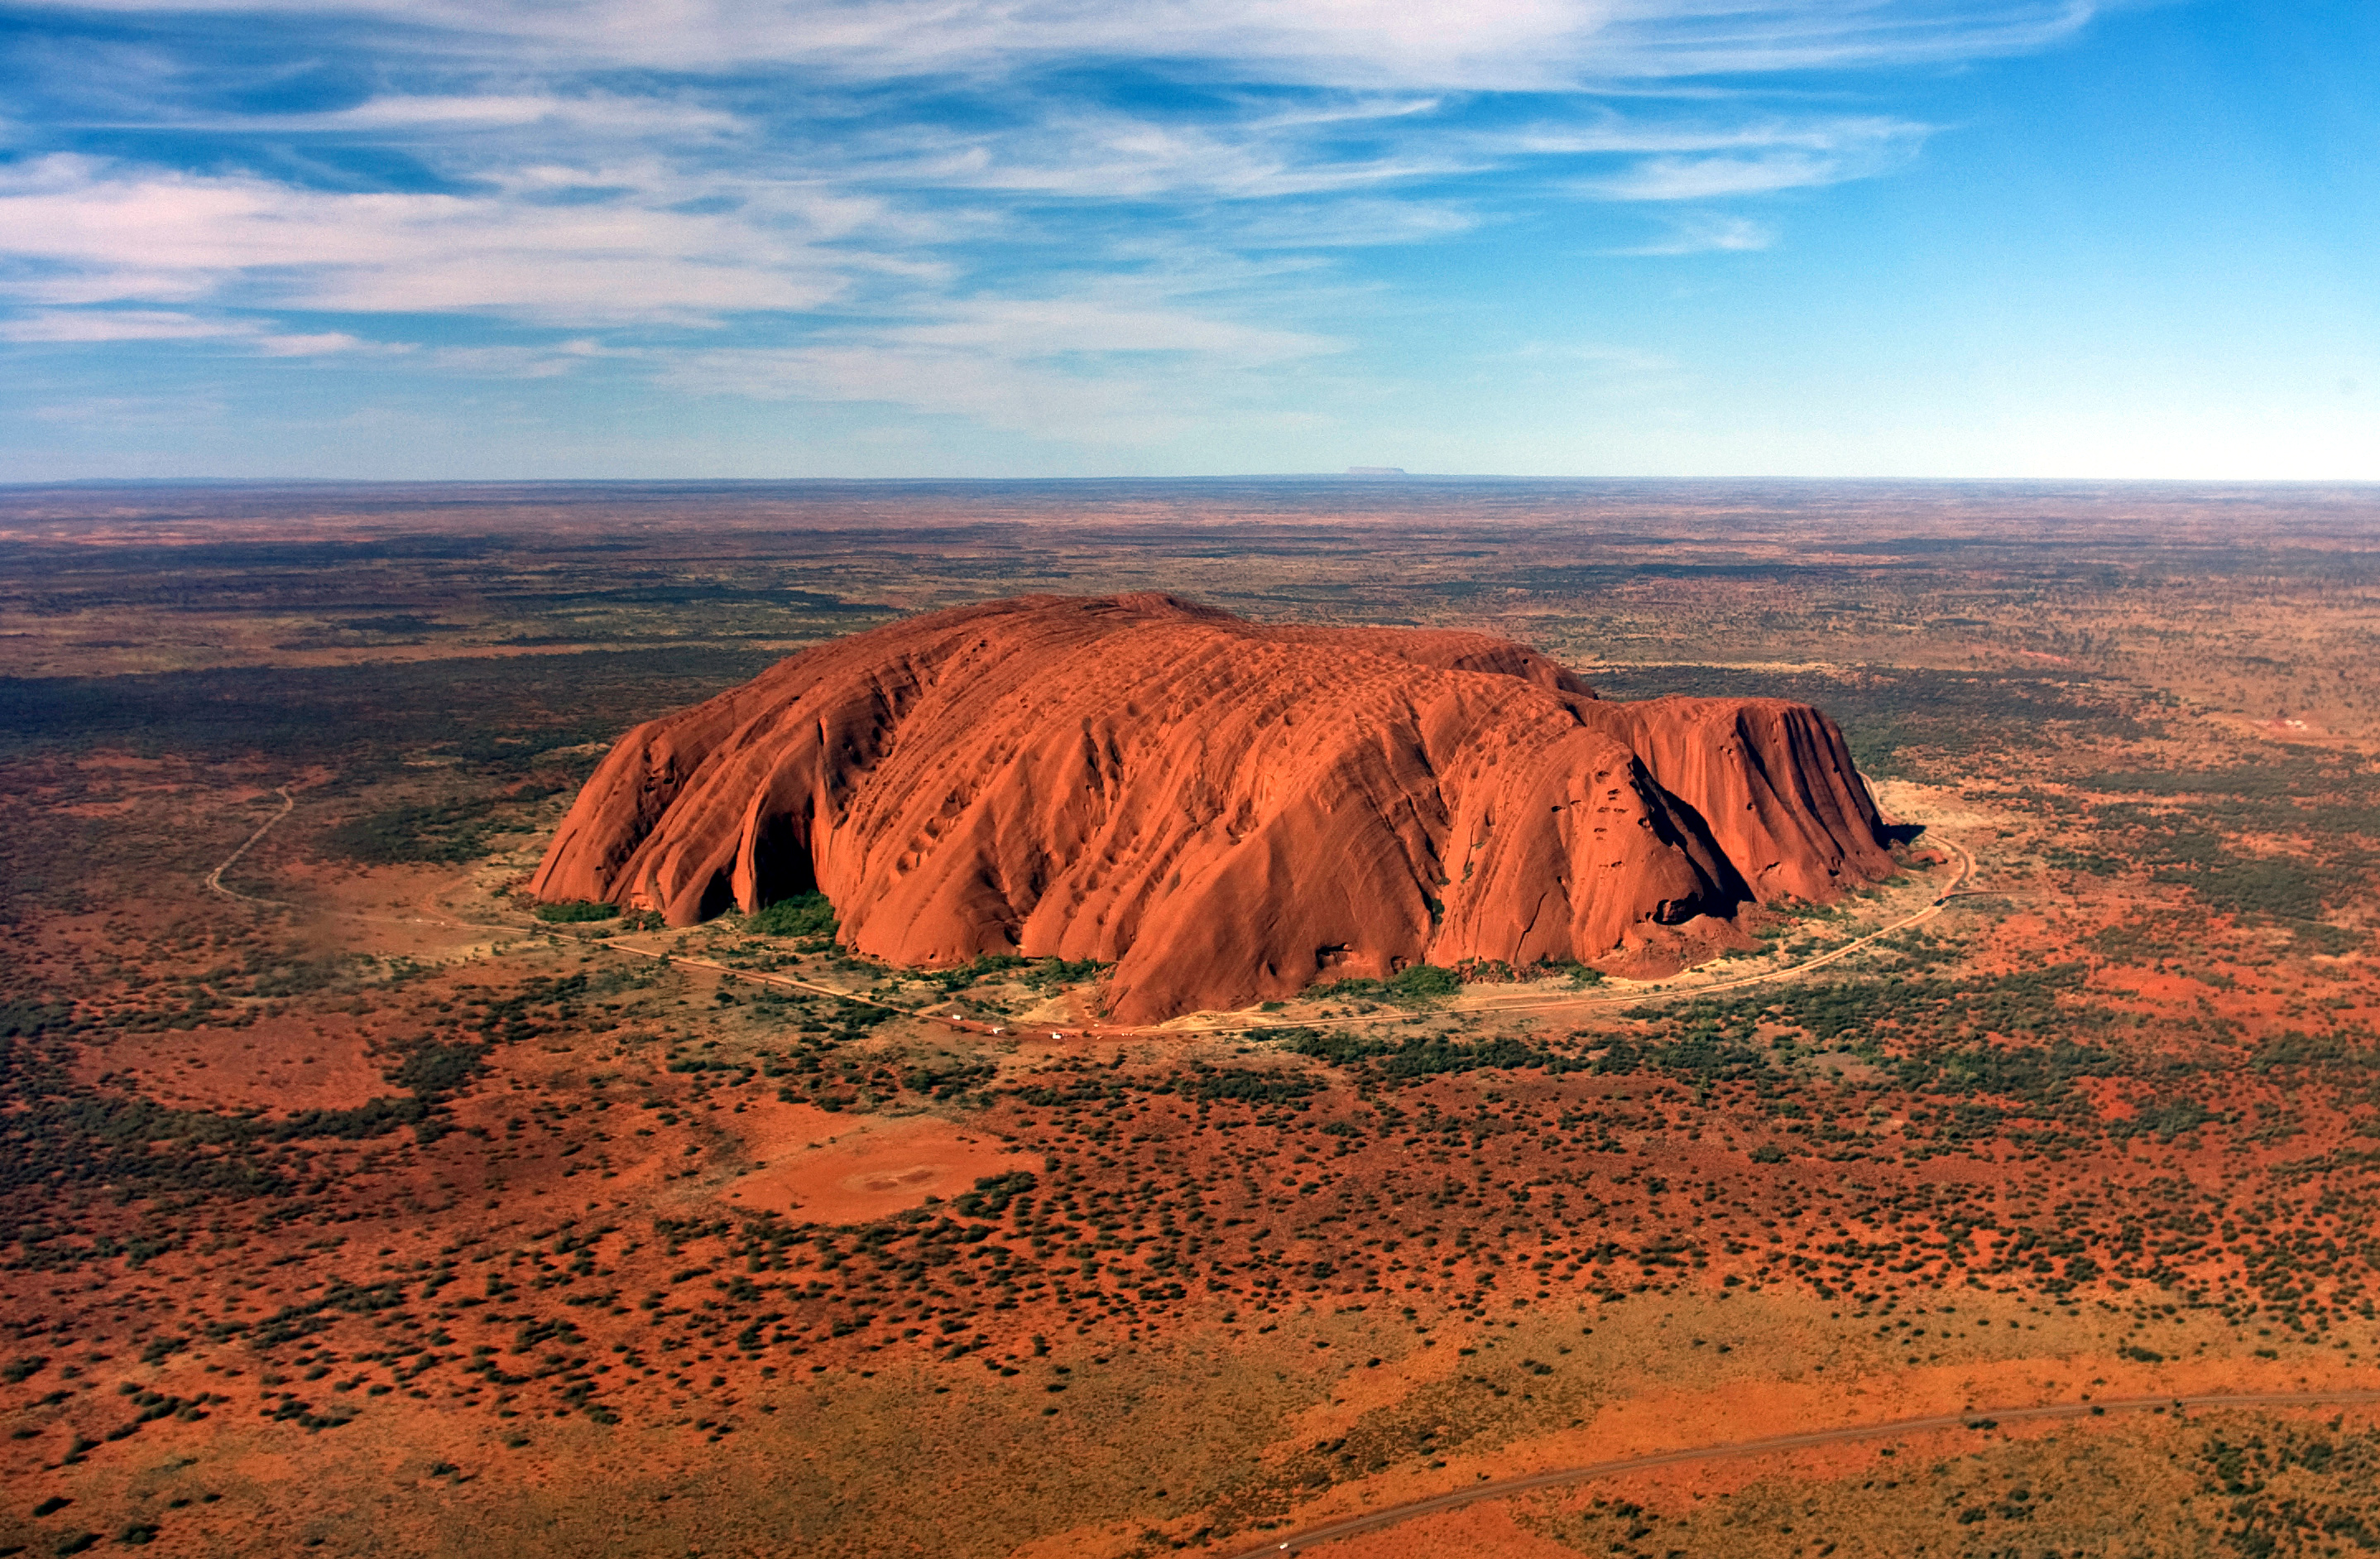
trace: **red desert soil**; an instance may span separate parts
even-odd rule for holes
[[[925,1115],[893,1118],[839,1114],[807,1105],[752,1106],[753,1122],[737,1124],[747,1149],[759,1163],[723,1192],[743,1210],[793,1212],[803,1223],[846,1224],[874,1221],[936,1198],[945,1201],[968,1189],[980,1178],[1038,1166],[1038,1160],[953,1127],[946,1121]]]
[[[819,889],[835,904],[847,945],[901,965],[946,967],[990,952],[1112,962],[1111,1013],[1135,1022],[1288,996],[1322,976],[1384,977],[1412,963],[1589,961],[1642,941],[1645,932],[1784,897],[1823,901],[1892,871],[1880,817],[1834,723],[1810,706],[1775,700],[1678,698],[1606,703],[1575,676],[1524,645],[1460,631],[1259,626],[1161,594],[1105,598],[1029,597],[934,614],[805,651],[740,688],[629,732],[585,786],[531,884],[547,900],[599,899],[662,911],[676,925]]]
[[[385,1059],[371,1054],[368,1036],[353,1028],[326,1026],[319,1017],[264,1017],[247,1027],[122,1034],[80,1051],[74,1070],[79,1079],[90,1083],[107,1077],[160,1103],[175,1107],[239,1112],[256,1108],[274,1118],[310,1110],[350,1109],[401,1091],[383,1076]]]
[[[1498,1559],[1577,1559],[1578,1549],[1527,1530],[1515,1524],[1509,1503],[1495,1502],[1434,1515],[1376,1532],[1360,1534],[1333,1545],[1333,1559],[1437,1559],[1449,1554],[1494,1555]],[[1258,1545],[1242,1542],[1243,1549]]]

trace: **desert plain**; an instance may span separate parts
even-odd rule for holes
[[[2380,1000],[2372,889],[2380,868],[2380,491],[2353,487],[1503,482],[1338,478],[1305,481],[42,488],[0,493],[0,1553],[1241,1554],[2315,1554],[2380,1548]],[[1830,901],[1744,906],[1722,937],[1570,965],[1335,978],[1246,1008],[1118,1021],[1097,958],[991,957],[912,968],[856,954],[822,899],[682,923],[540,904],[528,888],[572,799],[621,735],[848,633],[1004,597],[1157,591],[1272,625],[1462,629],[1526,643],[1613,701],[1681,694],[1792,698],[1828,712],[1896,832],[1889,872]]]

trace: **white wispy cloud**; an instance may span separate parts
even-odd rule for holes
[[[1482,218],[1470,203],[1455,199],[1367,195],[1319,202],[1283,202],[1242,206],[1212,214],[1207,230],[1214,241],[1244,253],[1293,250],[1342,250],[1429,243],[1466,233],[1480,225]]]
[[[885,327],[878,333],[881,340],[925,347],[990,349],[1010,357],[1045,357],[1071,354],[1176,352],[1225,354],[1242,362],[1262,363],[1336,350],[1338,344],[1317,335],[1257,326],[1164,307],[1119,305],[1096,299],[1062,298],[1044,300],[986,300],[958,304],[941,319]]]
[[[925,316],[843,330],[798,347],[706,347],[655,354],[650,366],[667,387],[684,394],[786,401],[865,401],[929,415],[961,417],[986,427],[1099,445],[1145,446],[1180,436],[1195,428],[1235,421],[1279,430],[1281,412],[1270,394],[1270,371],[1326,359],[1349,344],[1327,335],[1257,325],[1165,300],[1165,287],[1147,282],[1112,287],[1107,297],[957,299]]]
[[[421,355],[435,371],[464,377],[531,380],[558,378],[579,371],[596,362],[624,355],[591,337],[579,337],[549,345],[523,346],[446,347],[432,348]]]
[[[1851,174],[1843,158],[1794,151],[1777,151],[1750,155],[1647,158],[1613,176],[1581,182],[1579,192],[1605,200],[1631,201],[1680,201],[1767,193],[1843,182]]]
[[[1504,134],[1500,142],[1509,155],[1674,155],[1792,150],[1817,154],[1853,154],[1921,142],[1932,130],[1932,126],[1875,115],[1807,114],[1795,117],[1742,108],[1724,121],[1700,116],[1682,119],[1631,116],[1616,107],[1596,106],[1560,124],[1539,124]]]
[[[670,209],[666,196],[553,206],[523,195],[568,181],[552,170],[528,169],[514,189],[478,195],[325,192],[250,177],[210,178],[61,155],[0,173],[0,248],[21,266],[0,288],[47,302],[200,298],[241,288],[244,300],[319,311],[416,313],[489,311],[550,322],[703,322],[727,311],[813,310],[844,293],[849,261],[816,250],[817,238],[847,237],[854,225],[847,202],[777,201],[763,217]]]
[[[376,332],[408,371],[528,379],[596,372],[641,374],[688,393],[868,402],[1128,444],[1170,436],[1188,419],[1251,416],[1260,376],[1300,373],[1355,345],[1302,311],[1331,295],[1330,251],[1429,243],[1476,230],[1526,205],[1615,207],[1614,231],[1660,223],[1654,240],[1599,252],[1658,256],[1758,251],[1780,237],[1751,206],[1765,197],[1876,176],[1917,157],[1934,128],[1825,98],[1771,99],[1759,81],[1781,72],[1974,58],[2053,43],[2086,25],[2095,7],[2070,0],[1476,0],[1459,14],[1385,0],[60,0],[59,9],[175,18],[152,40],[77,44],[32,61],[67,109],[46,115],[57,133],[107,128],[104,149],[24,150],[0,168],[0,337],[28,347],[188,342],[270,356],[364,352]],[[211,15],[252,43],[273,28],[332,28],[291,56],[299,74],[343,47],[372,91],[274,111],[269,76],[232,91],[196,43]],[[203,140],[209,152],[176,163],[128,147]],[[407,348],[404,322],[440,318],[438,341]]]
[[[345,332],[290,333],[259,321],[152,310],[44,310],[0,321],[0,339],[22,343],[63,345],[158,341],[212,341],[232,343],[267,356],[314,356],[363,348],[367,343]]]
[[[218,337],[234,333],[224,322],[176,311],[149,310],[93,311],[43,311],[0,322],[0,338],[21,342],[79,343],[140,340],[185,340]]]
[[[1650,241],[1604,251],[1614,256],[1663,257],[1720,252],[1749,252],[1767,249],[1776,239],[1774,228],[1752,218],[1715,213],[1687,213],[1670,223],[1666,234]]]
[[[1473,172],[1493,165],[1477,152],[1434,145],[1426,127],[1393,138],[1389,145],[1334,152],[1308,142],[1313,132],[1347,124],[1242,122],[1220,126],[1169,123],[1153,117],[1066,107],[1017,131],[909,140],[869,170],[874,176],[945,189],[1086,200],[1131,200],[1189,195],[1232,200],[1263,200],[1366,189]]]
[[[1457,14],[1398,0],[82,0],[79,9],[125,13],[340,14],[380,18],[468,39],[532,43],[559,58],[697,69],[790,61],[863,79],[976,74],[1053,59],[1136,59],[1212,63],[1246,77],[1333,85],[1431,85],[1475,90],[1550,90],[1598,81],[1847,67],[1955,58],[2039,47],[2076,32],[2098,8],[2085,0],[1472,0]]]
[[[612,92],[577,94],[532,93],[395,94],[376,97],[349,108],[316,113],[176,116],[169,123],[177,130],[234,133],[378,135],[383,133],[478,135],[492,131],[543,129],[584,139],[713,136],[735,132],[744,123],[735,114],[682,97],[636,97]],[[91,128],[124,128],[155,125],[155,119],[113,120],[94,116]]]
[[[959,417],[987,428],[1087,445],[1144,446],[1236,424],[1275,432],[1283,424],[1274,385],[1251,377],[1242,365],[1208,359],[1100,364],[1091,370],[1042,354],[1013,355],[969,348],[871,342],[782,349],[720,347],[673,353],[655,366],[663,386],[679,393],[767,400],[874,403],[914,413]],[[1309,412],[1303,420],[1319,425],[1329,419]]]

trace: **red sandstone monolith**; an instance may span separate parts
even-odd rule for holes
[[[1385,976],[1411,963],[1592,961],[1662,925],[1784,899],[1824,900],[1892,872],[1880,817],[1835,725],[1814,707],[1775,700],[1679,698],[1612,703],[1534,650],[1483,635],[1450,631],[1265,627],[1163,595],[1022,598],[925,615],[802,652],[739,688],[627,733],[581,791],[530,886],[544,900],[594,899],[660,911],[675,926],[817,889],[834,903],[846,946],[906,966],[948,966],[990,952],[1112,962],[1109,1010],[1132,1022],[1288,996],[1320,976]]]

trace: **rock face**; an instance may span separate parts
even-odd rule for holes
[[[846,946],[906,966],[947,966],[990,951],[1115,963],[1106,993],[1113,1017],[1135,1022],[1290,995],[1318,977],[1385,976],[1413,962],[1593,960],[1665,926],[1777,899],[1825,900],[1892,871],[1878,813],[1834,723],[1809,705],[1751,698],[1602,702],[1578,677],[1524,646],[1466,632],[1263,627],[1166,596],[1026,598],[930,615],[805,651],[735,689],[628,733],[581,791],[531,884],[542,899],[603,899],[686,924],[817,889],[835,904]]]

